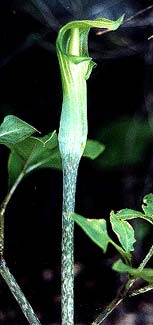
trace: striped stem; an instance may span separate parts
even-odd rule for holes
[[[14,277],[10,272],[9,269],[6,264],[5,260],[2,258],[0,262],[0,273],[3,278],[7,284],[13,295],[18,303],[29,323],[29,324],[34,325],[41,325],[41,324],[35,314],[31,306],[27,300],[19,286],[16,281]]]
[[[62,285],[61,283],[62,303],[62,325],[74,325],[74,222],[71,218],[70,213],[74,212],[75,202],[76,183],[79,161],[74,158],[69,160],[68,162],[63,158],[63,202],[62,225],[62,260],[61,277]]]

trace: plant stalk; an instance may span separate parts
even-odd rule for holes
[[[20,173],[20,174],[16,180],[12,187],[8,192],[1,205],[0,210],[0,273],[4,280],[7,284],[8,286],[15,298],[22,310],[30,325],[39,325],[41,324],[35,314],[31,306],[26,298],[23,293],[12,274],[10,273],[9,269],[6,264],[5,260],[3,259],[4,249],[4,217],[7,206],[10,201],[10,200],[16,189],[19,184],[24,176],[24,171]]]
[[[0,258],[4,257],[3,256],[4,250],[4,217],[7,206],[9,202],[17,187],[21,181],[24,176],[24,172],[22,172],[16,180],[14,184],[10,190],[8,192],[1,205],[0,210]]]
[[[123,16],[114,22],[107,19],[103,19],[92,21],[72,21],[61,28],[58,35],[56,43],[57,54],[59,62],[61,75],[63,94],[63,99],[62,108],[58,138],[63,167],[63,201],[62,224],[62,298],[62,325],[74,325],[74,304],[73,300],[74,296],[73,291],[74,273],[73,256],[74,252],[73,245],[73,239],[74,223],[71,219],[71,215],[74,211],[77,173],[78,168],[81,157],[85,148],[87,137],[87,86],[86,82],[90,75],[95,64],[89,56],[88,53],[88,35],[91,27],[108,28],[113,30],[117,29],[123,20]]]
[[[141,263],[138,268],[139,271],[142,271],[151,258],[152,258],[153,254],[153,245],[152,245],[144,259]]]
[[[0,262],[0,273],[7,284],[13,295],[17,301],[21,308],[23,312],[29,323],[29,324],[34,325],[39,325],[41,324],[35,314],[31,306],[27,300],[19,286],[16,281],[14,277],[10,272],[9,269],[6,264],[5,260],[2,258]]]
[[[138,279],[136,278],[130,278],[127,282],[125,286],[124,290],[120,290],[120,292],[116,298],[106,307],[102,313],[100,313],[96,319],[91,325],[100,325],[113,311],[126,297],[130,297],[138,295],[144,293],[153,289],[153,284],[149,284],[148,286],[136,290],[130,291],[131,288]],[[138,268],[139,271],[142,271],[146,265],[153,255],[153,245],[152,245],[147,254],[143,260],[140,264]]]
[[[62,297],[61,301],[62,313],[62,325],[74,325],[74,222],[71,217],[70,214],[74,212],[77,174],[79,164],[79,160],[75,158],[70,159],[63,159],[63,201],[62,224],[62,256],[61,279],[61,291]]]

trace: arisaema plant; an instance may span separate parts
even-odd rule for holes
[[[57,53],[59,61],[61,74],[63,93],[63,100],[62,109],[58,139],[59,141],[59,147],[62,159],[63,175],[63,202],[62,225],[62,264],[61,268],[62,286],[62,325],[73,325],[74,323],[74,270],[74,257],[73,240],[74,222],[70,214],[74,211],[75,205],[75,197],[77,174],[80,160],[86,145],[88,125],[87,124],[87,86],[86,82],[90,75],[95,64],[88,53],[88,36],[91,27],[115,30],[119,27],[124,17],[120,17],[117,21],[113,21],[103,18],[92,21],[88,20],[80,21],[73,21],[64,26],[59,32],[56,44],[57,48]]]
[[[97,244],[106,252],[108,244],[112,244],[120,254],[123,260],[119,260],[114,264],[113,269],[120,272],[127,272],[131,277],[128,282],[124,291],[123,300],[137,277],[141,278],[150,283],[144,290],[150,290],[153,279],[153,271],[149,269],[144,268],[153,253],[152,247],[144,260],[137,269],[131,266],[131,254],[135,240],[133,229],[128,220],[135,218],[141,218],[152,223],[153,207],[153,200],[152,195],[145,198],[143,209],[143,213],[127,209],[121,211],[116,214],[112,212],[110,218],[113,230],[118,237],[119,243],[114,242],[109,235],[107,231],[106,222],[104,219],[96,220],[87,219],[74,213],[75,211],[75,195],[78,169],[81,157],[84,155],[93,159],[104,150],[104,146],[94,141],[87,141],[88,126],[87,119],[87,81],[95,65],[88,53],[88,39],[90,28],[100,28],[112,31],[116,30],[122,22],[123,16],[116,21],[101,18],[94,20],[74,21],[70,22],[61,28],[58,35],[56,45],[60,68],[62,82],[63,98],[59,132],[57,136],[55,131],[48,134],[42,137],[35,136],[37,130],[28,124],[13,116],[6,116],[0,127],[0,144],[6,145],[10,149],[10,153],[8,165],[8,192],[1,206],[0,213],[0,272],[19,304],[25,316],[30,324],[40,324],[30,305],[7,267],[4,257],[4,215],[8,204],[15,190],[22,179],[34,170],[42,168],[56,168],[63,169],[63,200],[62,223],[62,252],[61,275],[61,325],[74,325],[74,225],[74,221],[78,223],[91,239]],[[119,300],[115,300],[106,310],[104,314],[93,323],[97,325],[117,306]],[[132,296],[136,292],[129,292]]]

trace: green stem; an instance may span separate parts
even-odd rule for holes
[[[17,179],[12,187],[7,194],[2,203],[0,209],[0,258],[4,257],[3,256],[4,250],[4,217],[5,211],[9,202],[17,187],[21,181],[24,176],[24,172],[22,172]]]
[[[131,297],[145,293],[153,289],[153,284],[149,284],[149,285],[139,289],[133,291],[128,294],[128,292],[129,290],[136,280],[135,278],[134,280],[129,282],[129,287],[121,294],[110,303],[105,309],[96,319],[91,325],[100,325],[118,306],[126,297]]]
[[[123,298],[116,298],[105,308],[104,312],[101,313],[91,325],[100,325],[113,311],[123,300]]]
[[[3,207],[1,207],[0,212],[0,257],[4,256],[3,255],[4,249],[4,217],[5,209],[4,211]]]
[[[129,293],[128,297],[132,297],[137,295],[145,293],[153,289],[153,284],[149,284],[149,285],[144,287],[137,290],[131,291],[133,292]]]
[[[141,263],[138,268],[139,271],[142,271],[146,265],[153,255],[153,244],[150,249],[149,250],[149,251],[142,262]]]
[[[9,202],[17,187],[21,181],[25,174],[23,170],[20,174],[16,180],[12,187],[8,192],[1,205],[0,210],[0,273],[3,278],[7,284],[12,293],[20,306],[25,316],[31,325],[39,325],[41,324],[35,314],[31,306],[27,300],[23,293],[12,274],[10,273],[9,269],[6,264],[5,260],[3,259],[4,249],[4,217],[7,206]]]
[[[63,202],[62,225],[62,256],[61,279],[62,282],[61,287],[61,292],[62,296],[61,300],[62,308],[62,325],[74,325],[74,242],[73,244],[74,238],[74,222],[71,218],[70,213],[74,212],[77,174],[79,162],[80,159],[73,158],[71,159],[63,159]]]
[[[91,27],[96,27],[109,28],[114,30],[118,28],[124,18],[122,17],[115,22],[106,19],[102,19],[98,21],[79,21],[71,22],[61,28],[57,38],[56,45],[61,74],[63,93],[63,100],[59,132],[58,138],[59,142],[59,147],[63,163],[63,202],[62,225],[62,309],[62,325],[74,325],[73,286],[74,281],[73,248],[73,232],[74,224],[71,218],[70,214],[74,212],[75,198],[76,184],[78,165],[86,144],[87,134],[87,87],[86,82],[95,64],[89,56],[88,53],[88,34]]]
[[[139,271],[142,271],[153,255],[153,245],[152,245],[147,254],[143,260],[140,264],[138,268]],[[137,280],[137,278],[130,278],[127,283],[126,286],[127,293],[129,290]]]
[[[153,284],[151,284],[143,288],[141,288],[137,290],[131,291],[129,294],[129,291],[133,285],[138,279],[136,278],[130,278],[126,284],[124,290],[120,290],[119,296],[115,298],[104,310],[96,319],[91,325],[100,325],[113,311],[127,296],[130,297],[138,295],[144,293],[153,289]],[[153,245],[152,245],[144,259],[141,263],[138,268],[139,271],[142,271],[146,265],[153,255]]]
[[[27,300],[19,286],[16,281],[12,274],[10,273],[9,269],[6,264],[4,259],[2,258],[0,262],[0,273],[7,284],[12,293],[20,306],[23,312],[29,323],[29,324],[34,325],[39,325],[41,324],[35,314],[31,306]]]

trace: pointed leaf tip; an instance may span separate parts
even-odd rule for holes
[[[89,158],[93,160],[97,158],[105,149],[105,146],[101,143],[95,140],[89,140],[88,138],[83,155],[85,157]]]
[[[108,235],[107,230],[106,223],[105,219],[88,219],[81,216],[75,213],[74,213],[71,215],[73,219],[84,231],[90,238],[91,240],[101,248],[102,248],[103,252],[105,253],[107,250],[108,243],[110,242],[110,238]]]
[[[12,146],[17,143],[22,141],[33,134],[33,133],[38,132],[34,127],[23,121],[19,118],[15,116],[11,115],[7,115],[4,119],[2,124],[0,126],[0,143],[3,144],[4,144],[10,148]]]
[[[114,25],[115,25],[114,31],[115,30],[118,28],[119,28],[123,21],[125,16],[125,14],[124,14],[117,20],[116,20]]]
[[[111,212],[110,219],[113,231],[114,231],[117,236],[119,241],[121,244],[124,250],[128,253],[134,250],[134,248],[133,246],[136,241],[134,234],[134,230],[130,224],[125,220],[122,219],[118,217],[118,215],[113,212]]]
[[[60,154],[58,148],[57,134],[54,130],[54,132],[42,137],[38,138],[34,137],[30,137],[21,142],[14,145],[9,157],[8,165],[9,179],[9,188],[11,188],[18,177],[22,172],[26,177],[32,171],[44,168],[50,168],[61,169],[61,161]]]

